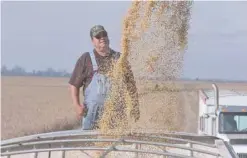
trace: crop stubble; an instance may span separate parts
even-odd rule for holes
[[[76,120],[76,116],[74,107],[72,104],[67,86],[68,78],[55,78],[33,77],[2,77],[2,82],[1,86],[2,90],[1,117],[1,139],[5,139],[32,134],[36,134],[42,132],[55,131],[65,129],[74,129],[80,127],[80,123]],[[197,90],[200,88],[211,88],[210,82],[181,81],[176,83],[178,87],[189,90],[179,92],[179,104],[184,110],[181,115],[183,115],[185,123],[182,127],[183,131],[196,132],[197,124],[198,101],[197,94]],[[141,113],[141,117],[135,126],[142,128],[151,128],[159,125],[159,122],[152,123],[148,122],[158,109],[163,106],[160,104],[153,104],[151,95],[156,98],[155,102],[160,101],[161,103],[167,90],[159,91],[150,91],[150,87],[155,87],[156,83],[162,84],[160,81],[143,86],[146,81],[137,81],[140,96],[141,108],[140,106]],[[222,88],[247,91],[247,83],[219,83],[219,87]],[[166,85],[167,81],[163,83]]]

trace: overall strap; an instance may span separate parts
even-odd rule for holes
[[[98,67],[94,53],[95,52],[89,52],[91,59],[91,60],[93,67],[93,71],[97,71],[98,69]]]

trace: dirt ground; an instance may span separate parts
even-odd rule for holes
[[[10,138],[43,132],[55,131],[65,129],[74,129],[80,127],[80,122],[76,120],[75,109],[72,103],[68,89],[68,78],[52,78],[30,77],[2,77],[1,90],[2,88],[1,97],[2,101],[1,106],[1,139],[5,139]],[[170,97],[174,95],[177,99],[175,104],[174,102],[171,110],[175,113],[174,118],[168,118],[168,120],[174,120],[181,131],[190,132],[196,132],[197,126],[197,121],[198,101],[197,90],[201,88],[211,88],[211,82],[198,82],[182,81],[176,83],[176,87],[181,90],[178,92],[169,92],[165,91],[167,83],[155,82],[144,83],[143,81],[138,81],[138,85],[141,107],[141,120],[134,126],[140,128],[150,128],[165,129],[166,126],[162,120],[167,116],[161,112],[171,107]],[[240,89],[247,90],[247,83],[219,83],[220,89]]]

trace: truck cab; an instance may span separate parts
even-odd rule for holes
[[[199,91],[199,107],[198,134],[205,135],[215,136],[222,139],[226,141],[233,147],[234,151],[238,154],[240,158],[247,158],[247,92],[241,91],[236,91],[224,89],[219,89],[217,85],[213,83],[212,89],[202,90]]]

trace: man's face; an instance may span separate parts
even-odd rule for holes
[[[109,47],[109,41],[108,37],[107,32],[103,31],[105,32],[101,32],[94,37],[93,36],[92,41],[95,47],[100,51],[106,51]]]

